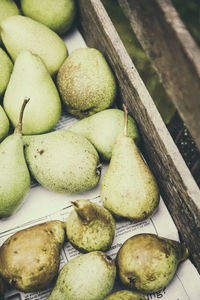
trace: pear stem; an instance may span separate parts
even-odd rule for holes
[[[125,114],[124,125],[124,135],[127,136],[128,134],[128,111],[126,106],[125,105],[124,103],[123,105],[123,109]]]
[[[29,102],[30,98],[26,97],[25,98],[22,105],[20,112],[19,119],[19,121],[14,131],[14,133],[22,133],[22,121],[25,107],[28,102]]]

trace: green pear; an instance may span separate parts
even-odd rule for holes
[[[110,212],[103,207],[97,204],[93,203],[88,200],[77,200],[73,203],[74,209],[69,216],[66,222],[66,231],[69,242],[77,249],[82,252],[87,252],[100,250],[105,251],[109,249],[113,241],[115,234],[115,228],[116,226],[115,221]]]
[[[20,12],[14,0],[0,0],[0,45],[2,45],[1,34],[1,25],[2,21],[6,19],[7,17],[15,15],[20,15]]]
[[[140,295],[137,293],[127,290],[120,290],[111,294],[105,298],[103,299],[106,300],[146,300],[146,298],[144,296]]]
[[[35,225],[19,231],[8,238],[3,244],[0,249],[0,273],[8,284],[9,283],[13,287],[24,292],[36,292],[48,288],[57,275],[60,263],[60,252],[65,239],[65,232],[64,223],[55,219],[54,221],[49,221],[45,223]]]
[[[9,129],[9,121],[6,114],[1,106],[0,107],[0,141],[1,141],[8,135]]]
[[[25,155],[30,171],[33,176],[38,182],[49,190],[61,193],[77,193],[89,190],[96,186],[100,177],[100,172],[99,157],[97,152],[91,143],[85,138],[69,131],[60,130],[49,133],[40,135],[24,137]]]
[[[30,188],[30,175],[25,161],[23,148],[22,131],[22,122],[23,112],[26,105],[29,100],[30,99],[26,98],[23,103],[21,110],[18,124],[13,134],[4,139],[0,146],[0,203],[0,217],[6,217],[12,215],[16,210],[22,203]]]
[[[1,98],[6,89],[7,86],[13,69],[13,64],[6,52],[4,50],[0,48],[0,98]]]
[[[52,79],[40,57],[31,53],[29,50],[23,50],[16,59],[11,77],[4,96],[3,103],[4,108],[13,126],[16,126],[19,113],[23,98],[28,95],[31,99],[31,101],[26,109],[23,119],[23,134],[38,134],[47,132],[54,128],[60,118],[61,110],[61,103],[58,91]]]
[[[14,61],[22,50],[28,50],[37,55],[42,59],[51,75],[55,75],[63,63],[66,58],[68,54],[67,48],[63,40],[53,31],[46,26],[28,17],[24,16],[16,15],[18,16],[12,16],[3,21],[1,25],[2,29],[1,33],[3,42],[8,52]]]
[[[101,111],[112,106],[116,96],[116,82],[113,74],[105,58],[97,49],[89,48],[80,48],[75,50],[70,54],[61,67],[57,75],[57,84],[66,110],[73,115],[79,118],[83,118],[92,115],[97,112]]]
[[[183,245],[176,241],[157,236],[158,235],[145,233],[143,234],[139,234],[132,237],[125,241],[118,252],[117,257],[117,264],[119,277],[123,284],[141,293],[154,293],[166,287],[172,279],[180,262],[184,261],[188,256],[188,249]]]
[[[151,171],[148,166],[144,161],[134,140],[127,136],[127,123],[128,121],[127,110],[125,110],[125,127],[124,134],[119,135],[113,147],[111,160],[109,165],[102,180],[100,193],[104,206],[117,217],[124,218],[138,222],[145,219],[154,213],[159,203],[159,190],[155,179]]]
[[[75,132],[84,136],[92,143],[98,152],[102,160],[109,161],[111,157],[112,153],[112,149],[118,135],[123,132],[124,128],[124,114],[122,110],[113,108],[114,109],[107,109],[97,113],[93,115],[78,121],[73,124],[69,128],[69,130]],[[140,139],[137,127],[133,118],[128,115],[128,136],[133,138],[139,145]]]
[[[76,12],[76,6],[74,0],[59,0],[55,1],[49,0],[41,0],[38,6],[38,0],[31,0],[33,1],[25,0],[21,0],[21,7],[23,12],[25,16],[29,17],[47,26],[58,34],[62,35],[68,31],[73,24]]]
[[[68,262],[61,270],[58,277],[56,284],[52,291],[51,295],[46,299],[51,300],[103,300],[111,291],[113,287],[116,275],[116,269],[114,261],[109,257],[106,253],[98,251],[94,251],[77,257]]]

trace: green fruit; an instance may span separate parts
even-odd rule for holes
[[[8,135],[9,129],[9,121],[6,115],[6,114],[1,106],[0,107],[0,141],[1,141]]]
[[[30,177],[29,173],[24,157],[23,145],[22,134],[22,119],[24,108],[29,99],[25,99],[21,111],[18,125],[15,129],[14,133],[6,138],[0,145],[0,201],[0,217],[6,217],[12,215],[21,204],[28,192],[30,188]]]
[[[96,251],[84,254],[71,260],[64,266],[60,272],[55,286],[51,294],[47,299],[51,300],[103,300],[106,295],[110,293],[113,287],[115,279],[116,274],[116,270],[115,263],[103,252]]]
[[[147,299],[143,296],[131,291],[127,290],[121,290],[111,294],[105,298],[103,299],[106,300],[145,300]]]
[[[157,184],[153,175],[148,166],[144,161],[133,139],[127,136],[127,119],[126,124],[125,133],[119,136],[114,144],[110,163],[106,171],[102,181],[100,194],[104,205],[107,209],[117,217],[124,218],[138,222],[144,220],[154,213],[159,203],[159,192]]]
[[[54,75],[62,65],[68,54],[66,46],[63,40],[53,31],[46,26],[30,18],[23,16],[11,16],[2,22],[2,39],[5,46],[14,61],[22,50],[28,50],[35,54],[39,55],[45,64],[50,74]]]
[[[58,34],[61,35],[65,33],[69,30],[72,25],[74,21],[76,11],[75,0],[41,0],[38,6],[38,0],[21,0],[21,7],[23,12],[25,16],[29,17],[47,26]]]
[[[25,151],[25,156],[31,173],[36,180],[42,185],[48,189],[56,192],[65,193],[77,193],[89,190],[96,186],[100,178],[99,163],[99,156],[92,144],[85,138],[69,131],[60,131],[62,130],[40,135],[24,137]]]
[[[1,24],[7,17],[15,15],[19,15],[20,13],[20,12],[16,4],[13,0],[0,0],[0,45],[2,45],[1,34]]]
[[[106,109],[91,116],[87,118],[81,120],[75,123],[69,127],[69,130],[75,132],[84,136],[92,143],[100,155],[103,160],[108,161],[110,160],[112,153],[112,149],[118,135],[123,132],[124,128],[124,114],[122,110],[118,109]],[[134,119],[129,116],[128,119],[128,136],[132,138],[139,144],[140,140],[139,134],[135,123]]]
[[[31,100],[24,114],[23,121],[23,134],[37,134],[47,132],[54,128],[60,118],[61,108],[61,101],[56,87],[52,79],[40,57],[31,53],[29,50],[23,50],[16,59],[11,77],[4,96],[3,105],[6,112],[13,126],[16,126],[21,105],[24,97],[28,96]]]
[[[0,48],[0,98],[1,98],[6,89],[7,86],[13,69],[13,64],[12,62],[4,50]]]
[[[118,252],[117,257],[117,261],[119,277],[123,284],[140,292],[145,293],[154,293],[166,287],[172,279],[180,262],[185,260],[188,255],[188,250],[185,246],[180,244],[179,242],[157,236],[153,234],[138,234],[128,239],[122,246]]]
[[[14,288],[24,292],[37,292],[46,288],[48,288],[57,275],[60,263],[60,252],[65,239],[65,231],[63,222],[56,220],[40,224],[18,231],[7,239],[0,248],[0,273],[8,284],[9,284]]]
[[[60,69],[57,75],[57,84],[66,110],[73,115],[77,116],[79,118],[83,118],[105,109],[111,107],[114,102],[116,94],[116,84],[115,79],[111,70],[103,55],[98,50],[91,48],[81,48],[73,51],[66,60]]]
[[[83,252],[97,251],[98,250],[105,251],[109,249],[113,241],[115,234],[115,222],[111,214],[104,208],[99,205],[93,203],[88,200],[77,200],[73,203],[74,209],[69,216],[66,223],[66,231],[69,242],[76,248],[80,251]]]

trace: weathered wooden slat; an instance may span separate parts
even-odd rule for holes
[[[119,92],[123,101],[126,103],[129,111],[136,120],[143,138],[144,146],[144,153],[147,160],[158,181],[163,198],[171,214],[182,237],[190,251],[191,257],[194,261],[199,271],[200,271],[200,235],[200,192],[194,180],[170,135],[155,106],[153,101],[125,49],[103,6],[99,0],[88,0],[85,6],[85,0],[78,1],[82,32],[88,46],[97,48],[105,55],[116,75],[119,85]]]
[[[145,51],[149,57],[157,72],[167,92],[170,96],[192,136],[198,148],[200,149],[200,123],[199,119],[200,113],[200,50],[187,30],[170,0],[118,0],[121,7],[128,18],[132,27]]]

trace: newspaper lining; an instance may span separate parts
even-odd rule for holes
[[[16,232],[34,225],[52,220],[57,220],[66,221],[68,216],[72,209],[71,201],[78,199],[88,199],[95,203],[102,205],[99,193],[100,189],[101,180],[108,165],[103,165],[101,177],[99,184],[93,190],[79,194],[66,195],[51,192],[34,182],[33,182],[31,190],[26,199],[22,207],[12,216],[8,218],[0,220],[0,245],[10,236]],[[117,222],[116,227],[116,235],[110,250],[107,252],[114,260],[121,245],[130,237],[136,234],[143,233],[152,233],[167,238],[175,240],[179,240],[178,232],[174,223],[161,197],[157,212],[150,218],[142,222],[136,224],[130,221]],[[189,259],[188,259],[180,265],[171,283],[165,289],[145,297],[149,300],[153,299],[174,300],[200,300],[200,278],[196,269]],[[5,295],[4,300],[39,300],[46,299],[52,288],[52,286],[46,290],[36,293],[24,293],[14,290],[8,290]],[[67,45],[70,54],[74,49],[82,47],[87,47],[79,31],[74,27],[64,39]],[[67,241],[61,250],[60,261],[60,269],[70,260],[81,254]],[[61,117],[55,129],[56,130],[61,130],[66,128],[77,120],[63,111]],[[113,291],[125,288],[118,282],[116,282]]]

